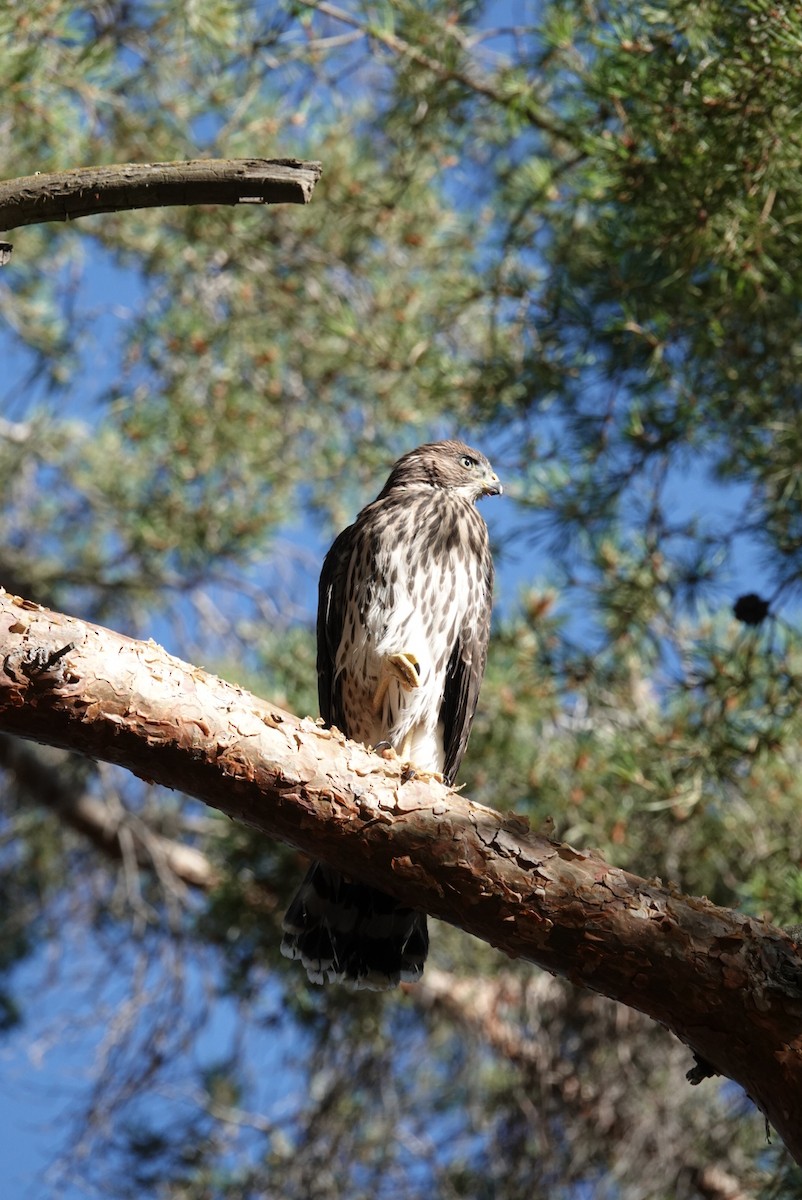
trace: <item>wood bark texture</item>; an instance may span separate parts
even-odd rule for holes
[[[51,221],[66,221],[98,213],[155,207],[204,204],[227,204],[308,203],[321,172],[320,163],[285,159],[251,159],[209,160],[145,164],[122,164],[84,168],[51,174],[42,174],[0,182],[0,230]]]
[[[576,850],[529,831],[526,819],[486,808],[430,779],[404,781],[398,761],[388,761],[308,718],[302,719],[171,656],[155,642],[139,642],[0,591],[0,730],[122,765],[139,775],[194,796],[221,811],[478,936],[512,957],[521,957],[644,1012],[667,1027],[717,1071],[739,1082],[764,1112],[798,1162],[802,1162],[802,956],[784,931],[610,866],[590,850]]]

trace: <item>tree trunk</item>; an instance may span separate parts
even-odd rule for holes
[[[768,1117],[797,1161],[802,1163],[802,957],[783,931],[612,867],[591,851],[579,851],[529,832],[525,818],[490,810],[430,779],[403,780],[400,767],[308,719],[302,719],[171,656],[153,642],[139,642],[0,592],[0,729],[125,766],[136,774],[175,788],[480,937],[512,957],[521,957],[642,1011],[669,1028],[716,1071],[738,1081]]]

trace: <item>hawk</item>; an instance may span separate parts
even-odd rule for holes
[[[486,456],[459,441],[448,440],[423,445],[399,458],[380,494],[334,542],[325,559],[320,577],[317,628],[317,664],[320,713],[326,723],[367,746],[390,745],[412,768],[440,774],[448,784],[453,783],[466,747],[486,663],[494,575],[486,525],[476,508],[476,500],[503,490]],[[282,954],[301,960],[312,982],[337,981],[353,987],[381,990],[421,977],[428,946],[427,917],[381,892],[347,878],[321,863],[313,863],[283,919]]]

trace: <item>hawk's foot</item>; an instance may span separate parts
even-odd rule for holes
[[[372,747],[372,751],[387,761],[395,761],[398,757],[397,752],[390,742],[386,740],[381,740]]]
[[[388,762],[399,761],[401,765],[401,784],[417,779],[427,782],[433,780],[440,783],[445,783],[443,773],[415,766],[409,759],[411,736],[408,736],[403,745],[401,755],[396,751],[388,740],[384,740],[377,743],[372,747],[373,752],[378,754]]]
[[[441,772],[428,770],[420,768],[409,762],[405,762],[402,767],[402,783],[410,782],[414,779],[418,779],[424,782],[435,781],[439,783],[445,783],[444,775]]]
[[[402,652],[390,655],[386,658],[386,669],[388,673],[398,679],[405,690],[411,690],[420,686],[420,677],[421,671],[419,662],[416,656],[410,652]]]
[[[401,652],[387,656],[383,663],[381,676],[372,701],[372,709],[375,714],[380,712],[388,688],[392,678],[397,679],[403,688],[408,691],[418,687],[420,683],[420,667],[417,657],[410,652]]]

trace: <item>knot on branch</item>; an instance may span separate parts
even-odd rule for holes
[[[13,651],[4,659],[4,671],[17,682],[23,679],[52,685],[65,681],[66,673],[66,665],[62,660],[70,651],[75,649],[75,642],[70,642],[56,650],[42,646],[32,646]]]

